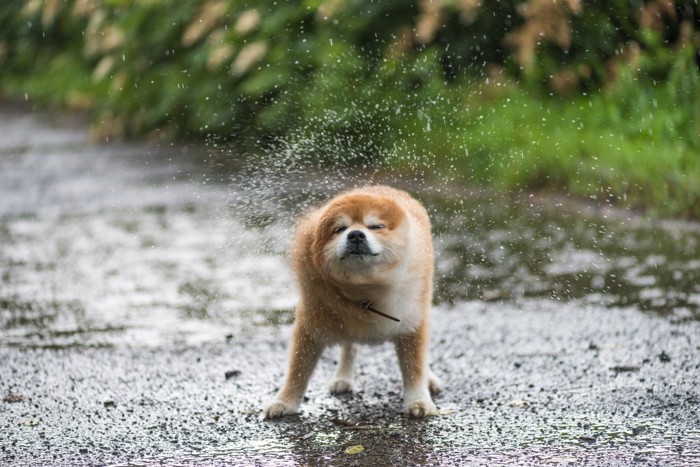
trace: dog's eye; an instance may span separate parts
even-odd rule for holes
[[[384,228],[385,226],[381,224],[374,224],[376,225],[372,225],[368,226],[368,229],[373,230],[379,230]]]
[[[342,232],[348,228],[344,226],[342,226],[335,228],[333,232],[334,234],[338,234]]]

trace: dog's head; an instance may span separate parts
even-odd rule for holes
[[[312,247],[313,255],[312,259],[317,269],[336,282],[352,284],[370,284],[388,280],[387,275],[401,263],[408,247],[410,231],[409,222],[403,209],[391,197],[363,194],[349,194],[338,197],[324,209],[318,225]]]

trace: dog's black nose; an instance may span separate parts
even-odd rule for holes
[[[359,230],[353,230],[347,234],[347,240],[352,243],[358,244],[361,243],[366,240],[366,236],[365,233]]]

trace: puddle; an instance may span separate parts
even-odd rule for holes
[[[297,296],[284,254],[295,214],[333,191],[363,180],[346,174],[335,180],[323,174],[311,177],[302,166],[296,184],[289,184],[281,166],[263,168],[258,176],[252,171],[221,175],[203,149],[86,145],[78,129],[58,130],[24,118],[3,120],[1,133],[14,135],[0,142],[0,319],[3,326],[0,344],[17,346],[104,345],[158,345],[176,342],[196,343],[220,339],[222,333],[258,332],[255,328],[288,324]],[[700,319],[700,230],[618,217],[607,219],[532,202],[445,190],[434,190],[399,179],[398,183],[416,191],[428,206],[433,220],[437,255],[436,306],[449,306],[470,300],[515,301],[530,297],[583,301],[610,307],[634,307],[679,321]]]
[[[581,299],[611,307],[633,306],[674,319],[700,319],[700,310],[695,302],[700,280],[700,235],[697,226],[648,221],[641,218],[617,218],[607,219],[522,201],[513,202],[503,199],[470,198],[468,208],[459,200],[432,199],[431,203],[438,255],[437,270],[437,303],[479,299],[516,299],[520,297],[546,297],[559,300]]]

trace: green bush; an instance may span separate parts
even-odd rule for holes
[[[626,205],[655,207],[660,213],[699,216],[698,195],[699,110],[698,65],[700,5],[693,1],[627,1],[537,0],[498,2],[440,0],[413,2],[402,0],[309,0],[298,2],[263,0],[252,6],[239,0],[199,0],[175,3],[163,0],[7,0],[0,5],[0,91],[39,101],[91,110],[96,137],[146,135],[156,138],[198,139],[246,150],[269,149],[295,151],[312,160],[337,159],[365,163],[382,163],[440,173],[455,169],[474,183],[506,188],[559,188],[584,196],[607,197]]]

